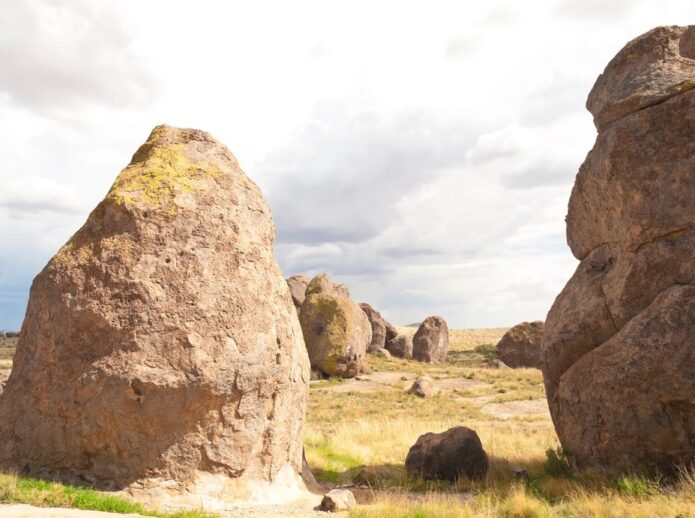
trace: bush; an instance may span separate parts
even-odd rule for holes
[[[543,467],[545,473],[552,476],[557,476],[570,477],[572,474],[572,469],[569,462],[568,457],[569,456],[568,452],[559,447],[553,449],[551,448],[545,451],[547,459]]]

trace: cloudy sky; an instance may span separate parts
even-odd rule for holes
[[[556,0],[467,2],[455,1],[271,1],[1,0],[0,5],[0,329],[19,329],[34,275],[83,222],[154,125],[161,123],[209,130],[232,150],[247,173],[261,186],[271,205],[278,231],[276,256],[285,274],[326,272],[350,286],[355,299],[371,302],[397,324],[418,321],[430,314],[442,314],[453,327],[508,326],[522,320],[541,319],[577,264],[565,244],[564,217],[574,175],[596,136],[584,103],[591,86],[610,58],[629,40],[657,25],[694,23],[695,5],[691,0]]]

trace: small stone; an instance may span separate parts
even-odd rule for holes
[[[358,505],[353,494],[349,489],[333,489],[324,496],[320,504],[316,509],[317,511],[332,512],[338,512],[347,511]]]
[[[438,390],[432,378],[428,376],[421,376],[416,379],[408,391],[408,393],[413,394],[421,398],[431,397],[437,394]]]

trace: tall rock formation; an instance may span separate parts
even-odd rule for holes
[[[599,136],[579,171],[569,203],[566,234],[570,248],[581,263],[553,305],[547,318],[542,344],[541,359],[551,413],[561,442],[577,466],[613,471],[647,465],[666,469],[695,457],[695,229],[695,26],[683,27],[659,27],[631,41],[612,60],[591,91],[587,105],[594,117]]]
[[[80,479],[101,488],[155,488],[171,492],[200,493],[224,499],[242,498],[268,492],[272,482],[292,491],[301,489],[302,439],[309,378],[308,358],[288,288],[272,255],[275,232],[270,212],[258,187],[245,175],[230,152],[205,132],[157,126],[81,229],[57,253],[34,281],[12,372],[0,401],[0,464],[31,475]]]

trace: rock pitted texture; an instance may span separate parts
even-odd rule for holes
[[[692,341],[695,325],[695,92],[692,88],[695,75],[695,26],[657,28],[632,41],[611,61],[591,92],[588,105],[596,117],[599,132],[595,145],[581,167],[572,192],[567,219],[567,240],[580,265],[552,306],[545,324],[541,357],[549,405],[559,438],[577,466],[612,471],[643,466],[669,467],[695,457],[695,348]]]
[[[273,257],[274,227],[269,210],[258,188],[243,172],[230,152],[204,131],[158,126],[118,177],[106,197],[90,215],[84,226],[63,246],[34,281],[12,371],[0,403],[0,464],[34,475],[74,477],[101,487],[157,487],[172,490],[196,490],[226,498],[243,497],[269,482],[301,481],[304,413],[308,392],[309,362],[287,286]]]
[[[327,275],[322,274],[313,279],[309,285],[306,298],[300,312],[299,318],[307,349],[312,367],[317,369],[329,376],[353,377],[360,372],[363,360],[372,337],[372,328],[369,320],[359,304],[344,295],[343,285],[335,286]]]
[[[298,312],[306,297],[306,292],[310,279],[303,275],[293,275],[286,280],[289,287],[293,302]]]
[[[409,393],[421,398],[431,397],[437,394],[438,390],[432,378],[428,376],[421,376],[416,379],[408,391]]]
[[[313,294],[323,294],[340,296],[348,298],[351,296],[348,287],[344,284],[334,284],[328,274],[322,273],[314,277],[309,283],[305,291],[305,296]]]
[[[486,476],[488,468],[488,459],[477,433],[472,429],[462,426],[458,426],[441,433],[427,433],[419,437],[414,445],[409,450],[405,463],[408,474],[432,480],[444,480],[453,482],[462,476],[472,479],[480,479]]]
[[[369,304],[365,303],[360,303],[360,306],[368,318],[370,322],[372,330],[372,338],[367,350],[368,353],[384,348],[386,342],[387,326],[386,327],[387,322],[381,314]]]
[[[413,344],[413,359],[423,362],[445,362],[447,355],[449,346],[448,329],[446,322],[442,317],[436,316],[430,316],[425,319],[419,327],[412,340]]]
[[[404,335],[400,335],[386,342],[385,349],[389,351],[392,356],[405,359],[412,359],[413,351],[413,346],[412,339],[409,337]]]
[[[535,321],[533,322],[523,322],[511,328],[502,338],[496,347],[498,358],[508,366],[515,368],[518,367],[538,367],[540,363],[540,353],[541,341],[543,330],[543,321]]]

